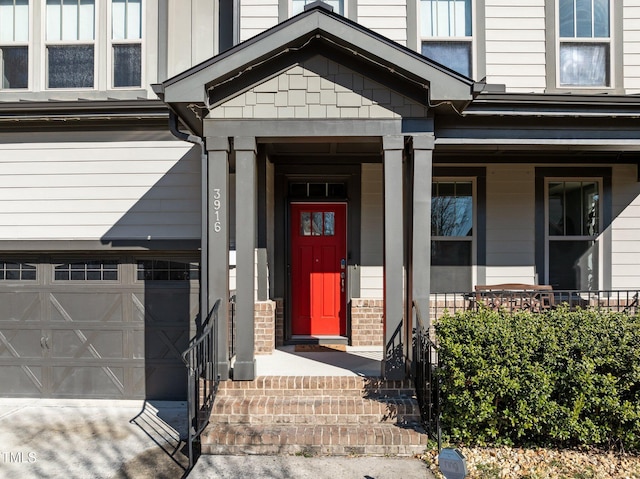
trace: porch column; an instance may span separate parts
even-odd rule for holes
[[[429,308],[430,289],[431,233],[432,158],[434,144],[434,134],[426,134],[413,137],[413,203],[412,207],[413,217],[413,222],[411,243],[412,253],[412,297],[420,312],[423,326],[427,329],[430,325]]]
[[[216,352],[218,373],[223,381],[229,379],[229,344],[228,340],[229,320],[229,201],[228,193],[229,177],[229,142],[227,137],[207,137],[206,142],[208,153],[208,166],[206,174],[208,181],[208,187],[203,192],[203,203],[206,207],[206,215],[202,220],[206,225],[203,229],[203,235],[206,231],[206,241],[203,236],[202,248],[206,248],[207,264],[201,266],[201,271],[204,278],[208,278],[208,309],[212,308],[218,298],[221,302],[218,310],[217,345]]]
[[[404,300],[403,287],[404,283],[403,266],[404,253],[403,202],[403,162],[404,136],[383,136],[384,160],[384,315],[384,354],[382,368],[382,376],[391,380],[401,380],[405,378],[405,359],[403,342],[405,335],[403,331]]]
[[[255,137],[234,137],[234,147],[236,154],[236,307],[236,359],[233,372],[233,380],[253,380],[256,375],[254,349],[255,339],[254,335],[255,275],[255,254],[257,226],[257,173],[256,142]]]

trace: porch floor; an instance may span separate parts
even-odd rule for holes
[[[383,356],[382,347],[369,346],[365,347],[359,347],[347,346],[346,351],[300,352],[295,351],[295,346],[288,345],[276,348],[272,354],[256,355],[256,368],[257,376],[356,376],[379,377],[381,373],[381,363]]]

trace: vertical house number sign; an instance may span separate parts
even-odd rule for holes
[[[214,232],[219,233],[222,229],[220,218],[221,198],[220,188],[213,188],[213,200],[214,198],[213,204],[214,212],[213,210],[214,221],[213,226]]]

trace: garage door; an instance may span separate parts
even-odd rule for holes
[[[0,373],[1,395],[17,397],[39,397],[185,399],[186,395],[186,371],[179,354],[188,346],[189,326],[198,310],[197,264],[188,259],[119,257],[115,258],[87,258],[18,260],[0,260]]]

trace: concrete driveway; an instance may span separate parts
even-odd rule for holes
[[[184,439],[186,435],[186,403],[180,402],[86,400],[0,399],[0,478],[19,478],[23,479],[60,478],[70,479],[85,478],[124,479],[225,478],[376,479],[429,479],[433,477],[423,462],[413,458],[355,457],[245,456],[201,456],[192,471],[186,472],[188,461]]]

